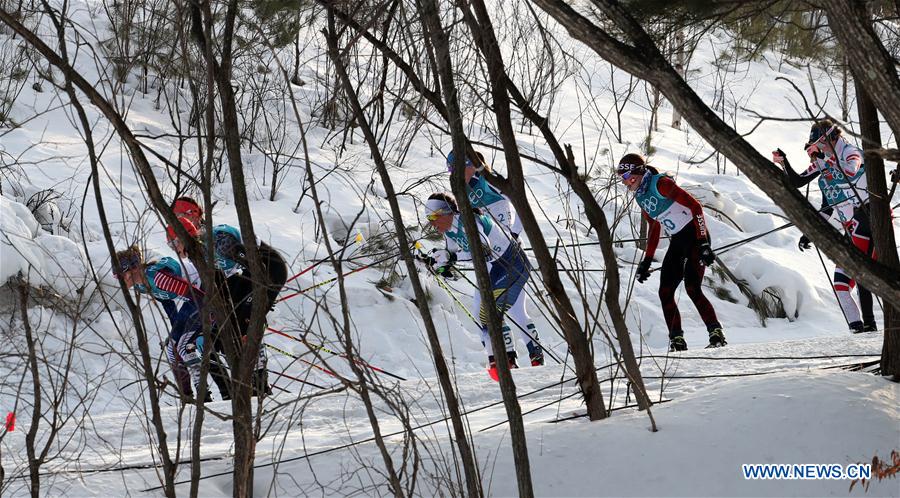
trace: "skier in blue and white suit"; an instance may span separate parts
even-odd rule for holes
[[[141,251],[135,245],[117,253],[120,266],[117,273],[121,274],[126,285],[141,293],[148,294],[161,304],[170,321],[171,329],[166,346],[166,352],[182,394],[190,396],[192,392],[192,384],[196,389],[200,383],[203,345],[201,331],[201,323],[198,318],[201,294],[197,272],[188,260],[179,261],[173,258],[167,257],[145,263]],[[186,369],[188,375],[184,375],[181,365]],[[210,400],[208,390],[206,400]]]
[[[480,241],[487,252],[487,259],[491,263],[489,272],[491,287],[498,309],[502,314],[509,309],[518,298],[529,278],[530,264],[520,245],[511,239],[507,233],[486,215],[476,215],[476,222],[479,231]],[[465,234],[456,199],[449,193],[438,193],[430,196],[425,205],[426,216],[430,224],[444,236],[446,243],[446,249],[436,249],[431,252],[431,265],[438,268],[447,268],[458,260],[471,260],[470,243]],[[482,334],[482,340],[489,356],[489,372],[492,378],[497,379],[496,364],[487,328],[487,311],[483,304],[479,308],[479,317]],[[515,347],[509,335],[509,329],[504,327],[504,342],[507,348],[507,357],[510,368],[517,368]]]
[[[481,211],[481,213],[490,217],[493,222],[500,225],[508,235],[517,241],[522,230],[521,220],[515,213],[507,196],[488,183],[482,172],[493,173],[480,152],[476,152],[478,158],[474,161],[467,157],[466,162],[465,175],[467,195],[471,206]],[[527,348],[532,366],[540,366],[544,364],[544,357],[537,329],[526,308],[527,295],[522,291],[506,313],[516,325],[521,337]],[[447,156],[448,171],[453,172],[454,157],[452,151]],[[474,297],[474,309],[481,309],[481,295],[477,292]],[[504,337],[510,337],[510,325],[504,325]]]

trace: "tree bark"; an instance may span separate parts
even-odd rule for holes
[[[675,63],[674,67],[675,71],[685,79],[685,54],[684,45],[685,43],[684,28],[678,27],[674,35],[673,47]],[[671,127],[680,131],[681,127],[682,116],[677,107],[673,107],[672,120]]]
[[[466,235],[472,243],[470,245],[477,281],[483,304],[486,310],[489,335],[495,355],[502,396],[507,413],[514,461],[520,497],[529,498],[534,496],[527,447],[527,443],[514,381],[505,358],[506,349],[501,332],[502,318],[496,306],[485,261],[485,253],[482,247],[472,208],[467,199],[464,180],[465,158],[468,153],[468,142],[463,129],[463,121],[458,102],[450,55],[449,41],[440,21],[436,0],[418,0],[418,5],[425,35],[431,42],[434,49],[453,145],[455,160],[454,171],[451,177],[452,190],[457,199]]]
[[[887,196],[885,168],[884,162],[880,154],[865,154],[865,166],[867,186],[869,193],[869,211],[875,255],[882,263],[900,274],[900,262],[896,248],[895,234],[891,216],[890,201]],[[885,300],[883,304],[884,312],[884,338],[881,363],[882,375],[900,376],[900,313],[898,313],[897,303]],[[866,90],[856,80],[857,107],[863,148],[867,150],[874,149],[881,149],[882,146],[878,113]]]
[[[331,53],[339,79],[349,103],[354,112],[358,124],[368,144],[381,179],[390,206],[401,257],[404,261],[416,299],[416,304],[423,321],[436,370],[437,376],[449,413],[466,480],[466,489],[470,498],[477,498],[483,496],[479,474],[465,425],[462,419],[460,407],[431,314],[427,297],[422,286],[416,266],[411,244],[408,238],[394,187],[373,131],[359,101],[358,95],[354,88],[343,64],[337,55],[335,46]],[[333,16],[333,9],[329,9],[329,16]]]
[[[853,61],[851,68],[855,81],[863,86],[874,103],[881,112],[895,134],[900,131],[900,89],[900,78],[897,71],[897,64],[875,33],[873,21],[867,10],[867,2],[855,0],[822,0],[821,4],[826,10],[830,28],[840,43],[848,60]]]
[[[209,2],[191,1],[194,39],[199,45],[207,64],[207,69],[215,80],[221,107],[223,137],[242,242],[245,248],[250,272],[254,277],[252,283],[252,304],[246,340],[239,351],[234,347],[232,362],[232,421],[235,447],[233,496],[237,498],[253,496],[253,464],[255,456],[256,438],[253,416],[252,390],[254,373],[264,330],[265,306],[265,289],[269,286],[268,273],[263,271],[249,207],[240,148],[241,142],[234,92],[231,81],[233,39],[235,22],[239,6],[237,0],[229,0],[225,13],[219,47],[220,59],[215,59],[213,43],[213,16]]]
[[[28,352],[28,364],[32,379],[33,397],[31,423],[25,437],[30,481],[30,493],[33,498],[38,498],[40,494],[40,479],[39,472],[41,463],[35,452],[37,436],[40,426],[40,421],[42,417],[42,395],[40,375],[37,360],[37,352],[33,333],[27,313],[29,294],[29,285],[26,281],[19,284],[19,301]]]

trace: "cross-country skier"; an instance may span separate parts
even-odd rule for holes
[[[507,196],[488,183],[482,172],[493,173],[480,152],[476,152],[477,157],[474,162],[467,157],[465,163],[465,175],[467,194],[471,206],[479,210],[501,226],[512,237],[517,240],[522,227],[519,217],[515,215]],[[544,356],[537,329],[526,308],[526,293],[522,291],[507,312],[507,316],[514,322],[527,349],[532,366],[540,366],[544,364]],[[453,173],[454,163],[453,151],[447,155],[448,172]],[[480,293],[475,293],[473,309],[480,309],[481,303]],[[504,325],[505,337],[510,334],[508,325]]]
[[[196,287],[200,287],[202,292],[201,282],[196,267],[189,261],[184,245],[172,226],[168,226],[166,230],[167,242],[169,246],[177,255],[179,260],[186,271],[186,280]],[[230,378],[227,370],[217,352],[214,346],[209,353],[209,371],[219,390],[222,400],[231,400],[230,383]],[[177,340],[167,342],[167,352],[170,362],[175,366],[182,367]],[[192,238],[198,238],[199,231],[195,224],[185,217],[179,217],[178,221]],[[197,327],[198,340],[203,343],[201,314],[199,313],[187,318],[197,323],[190,325]],[[216,336],[214,329],[212,336]]]
[[[120,274],[126,285],[142,293],[149,294],[161,304],[170,321],[171,328],[166,347],[167,355],[173,368],[178,386],[184,396],[192,396],[192,384],[196,389],[200,384],[202,351],[203,346],[199,328],[200,322],[196,318],[199,308],[198,302],[201,293],[194,283],[187,280],[191,274],[196,275],[196,271],[185,269],[193,266],[185,260],[184,266],[172,258],[164,257],[156,261],[145,262],[141,250],[136,246],[117,252],[119,267],[115,273]],[[206,392],[206,402],[211,400],[209,391]],[[188,375],[184,375],[181,365],[186,369]]]
[[[530,264],[520,245],[514,241],[488,215],[476,215],[479,237],[487,252],[487,260],[491,263],[490,270],[491,289],[501,315],[513,305],[529,279]],[[430,196],[424,205],[428,222],[444,236],[446,243],[446,249],[435,249],[430,253],[429,263],[435,268],[447,268],[458,260],[471,260],[470,243],[465,234],[456,199],[449,193],[437,193]],[[482,341],[487,351],[489,364],[489,374],[494,380],[498,379],[495,358],[487,327],[487,311],[483,302],[479,309],[479,317],[482,334]],[[504,327],[503,339],[507,349],[507,360],[510,368],[518,368],[516,351],[508,328]]]
[[[622,182],[630,191],[635,192],[635,198],[649,224],[649,233],[645,254],[637,269],[637,279],[641,284],[650,277],[650,268],[660,237],[660,226],[670,237],[670,243],[661,267],[659,295],[669,332],[670,351],[683,351],[687,349],[679,310],[674,298],[677,289],[683,280],[686,292],[694,304],[706,326],[709,338],[709,347],[719,347],[727,344],[724,334],[713,307],[702,291],[702,283],[705,267],[715,262],[715,256],[710,246],[710,239],[701,204],[691,195],[679,187],[671,177],[646,164],[644,158],[638,154],[630,153],[622,157],[617,167],[617,172]]]
[[[247,336],[252,306],[252,280],[241,235],[237,229],[229,225],[220,224],[213,227],[212,241],[215,249],[216,267],[223,271],[226,277],[226,283],[233,306],[235,323],[243,338]],[[261,241],[258,245],[262,265],[268,278],[268,284],[266,288],[266,310],[273,309],[278,295],[287,279],[287,266],[281,255],[274,248]],[[265,347],[261,345],[254,375],[254,393],[272,394],[268,383],[267,358]],[[202,223],[203,211],[197,202],[188,197],[182,197],[175,200],[172,207],[176,215],[188,217],[193,222]]]
[[[804,172],[798,174],[792,169],[783,151],[779,149],[773,152],[773,161],[783,166],[790,182],[796,189],[806,185],[816,178],[823,197],[820,212],[824,218],[829,219],[835,214],[855,247],[875,259],[874,247],[871,241],[871,229],[865,169],[862,151],[845,140],[839,127],[830,120],[826,119],[815,123],[811,128],[806,150],[811,162]],[[852,296],[852,290],[856,283],[842,268],[836,266],[834,272],[834,289],[838,297],[839,304],[852,333],[857,333],[877,330],[873,309],[872,293],[860,285],[858,290],[862,314]],[[811,248],[810,240],[803,234],[798,245],[801,251]]]

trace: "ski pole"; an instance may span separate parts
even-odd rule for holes
[[[341,357],[341,358],[348,359],[358,364],[374,371],[388,375],[402,381],[408,380],[407,379],[369,364],[361,359],[349,357],[345,354],[338,353],[321,345],[312,344],[306,341],[284,332],[270,327],[267,327],[269,331],[301,343],[310,348],[318,350]]]
[[[820,250],[816,246],[815,249],[828,279],[834,295],[847,325],[849,327],[850,322],[844,309],[841,302],[840,298],[837,293],[837,289],[835,288],[834,283],[828,270],[823,257]]]
[[[436,275],[429,267],[429,272],[434,276],[434,280],[440,285],[455,302],[469,317],[477,326],[482,327],[481,322],[474,317],[457,297],[453,291],[447,285],[439,275]],[[541,344],[537,340],[505,312],[503,312],[504,317],[513,324],[535,344]],[[542,348],[549,357],[559,364],[563,363],[548,349]],[[460,274],[468,283],[477,289],[477,286],[469,278],[464,275]],[[415,246],[423,256],[422,251],[422,245],[417,241]]]
[[[284,355],[290,357],[310,366],[330,375],[338,378],[338,375],[331,371],[320,366],[314,364],[296,355],[271,345],[265,342],[266,347]]]
[[[292,376],[285,373],[272,370],[267,370],[272,374],[287,378],[289,379],[321,389],[325,389],[325,387],[306,380],[301,379]],[[275,387],[274,385],[271,387]]]
[[[333,277],[288,295],[277,300],[276,303],[281,302],[305,293],[316,288],[336,281],[340,278],[346,277],[371,267],[389,260],[395,258],[397,254],[392,254],[389,256],[350,271],[338,276]]]
[[[581,273],[590,272],[604,272],[607,270],[604,268],[570,268],[568,269],[562,266],[557,268],[558,271],[565,271]],[[463,272],[471,272],[475,270],[474,268],[464,267],[462,268],[458,267],[454,267],[454,269]],[[538,271],[541,269],[538,267],[533,270]]]
[[[569,244],[563,244],[554,246],[554,249],[562,248],[581,247],[599,245],[602,243],[599,241],[592,241],[590,242],[577,243]],[[648,238],[633,238],[631,239],[619,239],[611,241],[613,244],[635,242],[644,241]],[[523,248],[524,251],[531,251],[533,250],[532,246],[527,248]],[[668,235],[660,238],[663,239],[669,239]]]
[[[327,258],[317,261],[285,281],[285,285],[291,282],[297,278],[310,271],[318,266],[323,263],[330,260]],[[353,242],[361,245],[364,241],[362,235],[359,231]],[[346,249],[351,244],[346,244],[348,245],[343,246],[341,250]]]
[[[523,334],[529,338],[529,340],[536,344],[540,344],[540,342],[533,337],[529,332],[518,323],[509,316],[505,311],[503,314],[507,321],[508,321],[515,325]],[[542,347],[543,351],[552,359],[558,364],[564,363],[558,359],[554,353],[547,348]],[[464,275],[462,275],[464,280],[477,289],[477,285]],[[445,287],[446,290],[450,291]]]
[[[718,255],[719,255],[741,245],[751,242],[767,235],[793,226],[792,221],[783,225],[762,233],[719,247],[712,251]]]

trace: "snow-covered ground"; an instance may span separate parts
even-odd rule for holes
[[[656,400],[671,400],[652,408],[659,431],[653,434],[647,416],[632,410],[615,412],[611,419],[597,423],[569,416],[584,413],[576,398],[559,399],[571,393],[571,373],[564,374],[569,383],[553,388],[563,374],[560,365],[516,371],[536,492],[540,496],[847,496],[850,480],[745,481],[741,464],[852,464],[869,462],[874,454],[885,457],[900,439],[900,387],[877,376],[835,368],[873,358],[880,348],[879,337],[868,336],[750,344],[703,352],[643,359],[648,388]],[[377,462],[378,457],[360,401],[335,393],[312,402],[302,417],[302,432],[298,416],[263,417],[273,425],[258,449],[257,492],[264,495],[273,476],[272,460],[285,461],[277,466],[273,488],[278,495],[318,494],[319,485],[326,484],[323,494],[348,494],[352,488],[348,475],[358,462]],[[115,489],[125,481],[133,492],[158,485],[154,469],[138,468],[150,464],[142,426],[133,420],[123,426],[119,412],[95,416],[93,421],[100,429],[97,436],[120,443],[116,456],[90,458],[64,468],[47,465],[49,494],[84,495]],[[497,497],[517,494],[503,410],[495,385],[478,372],[456,376],[486,483]],[[203,496],[229,495],[231,479],[227,457],[230,447],[230,424],[207,417],[203,439],[204,475],[225,474],[206,479],[200,489]],[[447,438],[435,388],[425,379],[400,383],[399,388],[418,406],[412,424],[441,445]],[[866,496],[897,496],[897,481],[873,482]],[[426,477],[417,493],[424,495],[440,493]],[[423,473],[435,472],[442,462],[426,458]],[[839,350],[847,357],[817,358],[822,352]],[[660,368],[667,373],[664,395],[660,398]],[[389,421],[381,430],[390,434],[402,428]],[[175,423],[177,408],[166,408],[164,415]],[[272,401],[289,402],[294,396],[278,393]],[[387,440],[398,448],[402,443],[402,436],[394,435]],[[599,370],[600,379],[609,379],[609,368]],[[213,410],[228,410],[221,402],[210,405]],[[775,356],[787,359],[739,360]],[[178,478],[188,478],[188,467],[183,468]],[[348,449],[342,447],[353,442],[361,443]]]
[[[541,496],[588,495],[831,496],[848,494],[849,481],[753,481],[742,479],[742,463],[858,463],[900,447],[899,387],[869,374],[824,368],[867,360],[874,356],[776,360],[771,357],[880,355],[880,335],[850,336],[828,282],[833,265],[795,247],[801,233],[790,227],[723,254],[722,261],[757,294],[768,288],[778,294],[790,319],[770,317],[764,327],[737,288],[709,272],[708,290],[731,345],[723,350],[694,352],[707,342],[705,329],[683,290],[678,295],[690,353],[664,358],[668,337],[657,298],[658,271],[645,284],[631,284],[621,298],[651,393],[670,401],[653,409],[660,431],[651,434],[647,417],[628,408],[597,424],[578,418],[554,424],[546,422],[581,410],[571,381],[521,399],[523,412],[549,405],[525,416],[535,490]],[[78,343],[73,389],[96,396],[90,406],[73,405],[69,412],[77,420],[63,429],[65,467],[47,463],[45,493],[53,495],[120,495],[159,485],[155,469],[88,471],[154,463],[130,319],[118,299],[93,193],[86,186],[90,170],[77,130],[46,84],[41,94],[26,86],[12,114],[21,121],[51,108],[19,129],[0,130],[2,158],[19,158],[25,175],[4,179],[0,210],[0,276],[3,282],[20,271],[61,298],[82,302],[82,321],[74,323],[43,302],[28,313],[51,352],[75,331]],[[413,426],[443,419],[429,351],[407,281],[393,282],[393,292],[382,292],[374,284],[402,268],[381,266],[354,274],[345,281],[359,348],[365,361],[410,379],[397,386],[413,407]],[[315,83],[292,89],[299,101],[330,234],[343,242],[361,234],[364,242],[348,244],[348,255],[370,263],[390,235],[389,211],[378,182],[369,188],[374,169],[359,135],[337,159],[341,141],[309,114],[324,91]],[[636,151],[647,134],[649,109],[640,89],[622,112],[623,143],[617,143],[602,121],[612,119],[611,77],[622,87],[629,78],[573,43],[573,70],[561,85],[551,119],[563,142],[575,145],[603,199],[612,164],[625,152]],[[668,128],[671,109],[663,105],[650,163],[677,174],[679,183],[722,214],[707,213],[715,248],[785,224],[779,209],[731,165],[718,175],[712,149],[692,131]],[[486,407],[468,416],[485,483],[498,497],[517,493],[505,426],[479,431],[506,419],[497,387],[483,372],[484,356],[477,329],[453,301],[425,272],[435,320],[467,411]],[[316,390],[284,378],[263,408],[282,411],[262,417],[268,432],[259,445],[258,463],[293,458],[368,438],[372,432],[359,401],[343,393],[293,403]],[[287,168],[274,201],[268,200],[270,168],[259,153],[247,150],[245,158],[255,228],[260,238],[282,251],[295,274],[326,254],[308,196],[294,209],[306,186],[301,167]],[[710,69],[720,41],[713,32],[694,55],[690,80],[696,90],[710,101],[727,86],[739,132],[747,132],[758,123],[740,107],[791,118],[799,98],[778,75],[806,85],[806,71],[764,61],[750,62],[742,74],[721,75]],[[362,461],[380,466],[374,445],[366,443],[257,471],[257,494],[385,494],[381,475],[356,471]],[[101,191],[113,238],[119,247],[138,241],[151,256],[170,255],[161,226],[119,142],[101,119],[94,134],[106,141]],[[29,418],[27,380],[18,403],[24,344],[20,318],[12,312],[11,295],[0,298],[0,328],[4,333],[0,371],[7,380],[0,388],[0,409],[17,412],[18,427],[2,439],[2,461],[11,495],[26,494],[24,436]],[[450,141],[438,130],[426,127],[406,146],[406,124],[384,133],[395,186],[422,199],[435,190],[449,190],[443,156]],[[579,203],[554,174],[528,161],[524,169],[545,237],[566,243],[595,241],[583,220],[570,224],[560,221],[579,217]],[[317,311],[323,302],[337,310],[337,293],[330,284],[280,304],[269,316],[270,326],[292,333],[310,328],[330,346],[335,334]],[[804,122],[769,121],[746,137],[764,153],[781,146],[798,165],[809,126]],[[130,79],[128,122],[140,133],[156,136],[172,128],[167,114]],[[421,428],[430,445],[419,494],[442,494],[438,469],[450,459],[444,422]],[[230,423],[206,416],[201,453],[225,459],[204,462],[204,476],[229,471]],[[60,193],[62,213],[76,214],[67,230],[42,225],[24,205],[33,193],[50,187]],[[547,367],[519,369],[515,376],[520,395],[571,377],[572,372],[549,359]],[[273,351],[270,368],[323,385],[333,385],[335,379]],[[302,78],[314,83],[326,73],[318,31],[309,29]],[[158,344],[168,332],[161,312],[144,300],[151,347],[163,375],[169,375]],[[546,346],[565,359],[565,344],[534,299],[529,306]],[[579,282],[563,277],[570,297],[584,284],[591,299],[575,306],[597,308],[602,273],[583,273]],[[560,250],[560,261],[599,269],[603,259],[595,245]],[[237,224],[228,182],[215,188],[215,222]],[[289,284],[294,292],[335,276],[325,263]],[[517,135],[524,153],[550,159],[549,150],[525,129]],[[306,347],[288,338],[269,334],[268,344],[313,361]],[[230,475],[203,480],[202,496],[230,495]],[[162,400],[174,443],[180,412],[170,389]],[[415,197],[399,197],[407,225],[423,224]],[[632,242],[617,248],[626,279],[640,254]],[[897,480],[872,484],[869,496],[900,496]],[[634,209],[616,227],[616,239],[636,237]],[[625,385],[604,383],[612,407],[626,404]],[[594,336],[597,367],[611,362],[611,355],[600,333]],[[74,3],[76,21],[92,26],[91,3]],[[167,196],[176,192],[170,176],[157,164],[157,178]],[[497,144],[491,130],[472,124],[471,138]],[[181,457],[188,455],[190,413],[188,409],[181,433]],[[451,284],[467,304],[475,290],[462,280]],[[605,205],[610,220],[621,214],[623,195]],[[146,142],[168,157],[173,143],[164,138]],[[96,81],[99,71],[85,58],[77,66]],[[813,70],[814,79],[826,88],[833,84],[830,74]],[[502,154],[486,151],[498,172],[505,172]],[[328,368],[349,372],[340,358],[329,358]],[[385,432],[401,429],[392,417],[384,416]],[[287,135],[297,141],[297,125],[288,118]],[[660,385],[661,375],[705,378],[675,378]],[[615,372],[604,367],[597,376],[608,379]],[[227,413],[228,404],[217,402],[210,407]],[[839,115],[834,100],[825,107]]]

